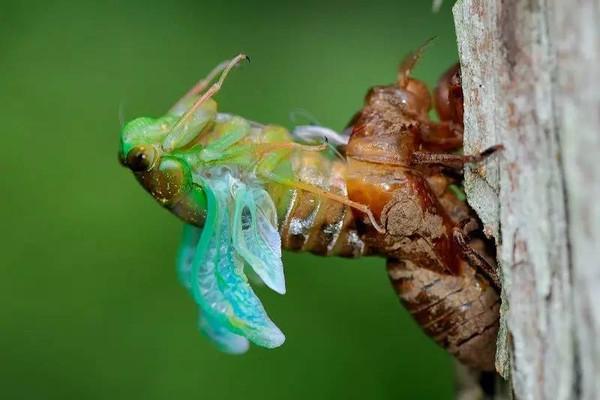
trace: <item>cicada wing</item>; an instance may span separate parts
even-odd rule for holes
[[[196,252],[197,247],[203,230],[190,224],[185,224],[183,230],[182,241],[178,251],[176,264],[178,277],[181,283],[186,289],[191,290],[191,284],[192,286],[191,277],[192,265]]]
[[[198,326],[201,332],[205,334],[221,351],[232,354],[241,354],[246,352],[249,347],[249,343],[247,339],[230,331],[225,325],[214,318],[210,312],[204,312],[200,311],[198,321]],[[182,241],[179,248],[177,258],[177,271],[178,277],[183,286],[189,291],[193,293],[192,285],[194,284],[192,272],[193,262],[196,256],[198,246],[202,233],[202,229],[189,224],[185,224],[183,230]]]
[[[208,338],[212,340],[221,351],[232,354],[243,354],[249,349],[249,341],[245,338],[231,332],[224,326],[212,318],[209,313],[200,313],[198,324],[200,331],[204,333]],[[192,286],[192,265],[201,235],[202,229],[186,223],[183,230],[182,240],[177,257],[177,271],[179,279],[183,286],[191,292]]]
[[[243,185],[235,193],[235,211],[232,223],[234,247],[237,251],[268,287],[282,294],[286,292],[282,260],[281,259],[281,241],[277,227],[277,218],[275,206],[269,194],[263,188],[253,188]]]
[[[269,318],[260,301],[252,290],[243,272],[244,261],[234,248],[231,235],[229,203],[231,199],[228,186],[220,177],[210,181],[206,179],[204,186],[208,201],[208,217],[201,235],[193,262],[191,275],[192,293],[204,316],[211,321],[211,327],[220,326],[235,334],[241,335],[261,346],[270,348],[280,346],[286,338]]]
[[[214,342],[221,351],[232,354],[244,354],[249,348],[249,342],[245,337],[235,334],[230,331],[222,324],[218,321],[212,319],[210,314],[203,314],[201,313],[199,317],[199,327],[202,332]]]
[[[249,282],[251,283],[252,287],[263,287],[267,286],[265,284],[258,274],[246,263],[244,269],[244,273],[246,276]]]

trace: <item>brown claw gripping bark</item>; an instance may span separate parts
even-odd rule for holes
[[[367,205],[385,228],[385,233],[381,235],[357,217],[358,230],[370,250],[387,257],[388,272],[393,285],[401,300],[425,332],[466,365],[484,370],[493,370],[500,305],[494,248],[486,242],[476,215],[464,201],[458,198],[451,186],[461,184],[462,176],[460,172],[465,162],[478,162],[494,149],[475,156],[463,156],[447,153],[462,148],[463,108],[459,66],[455,66],[443,75],[434,93],[434,103],[441,122],[430,121],[428,114],[432,104],[432,97],[424,83],[410,77],[410,71],[420,56],[418,51],[401,65],[397,82],[391,85],[374,87],[367,94],[364,107],[351,122],[351,137],[346,149],[348,168],[346,180],[348,196],[351,200]]]

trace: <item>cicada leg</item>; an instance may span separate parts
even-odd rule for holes
[[[171,107],[170,112],[178,108],[193,96],[198,94],[205,90],[208,86],[227,66],[232,60],[225,60],[212,69],[207,76],[198,81],[194,86]]]
[[[244,60],[248,60],[247,56],[243,54],[239,54],[238,56],[229,61],[222,71],[219,80],[210,86],[208,90],[199,98],[189,108],[174,125],[173,130],[175,130],[185,123],[204,102],[211,98],[220,91],[223,83],[230,71],[242,61]]]
[[[319,152],[327,149],[327,144],[313,145],[304,145],[293,142],[271,143],[244,144],[237,146],[232,146],[248,134],[249,130],[242,131],[234,128],[228,132],[222,129],[223,136],[207,146],[201,153],[202,161],[237,162],[249,163],[248,169],[267,170],[276,166],[278,161],[282,159],[284,155],[288,155],[293,149],[308,151]],[[276,154],[275,159],[270,155]],[[239,118],[240,122],[246,120]]]
[[[211,132],[208,143],[200,153],[200,156],[203,161],[223,161],[236,156],[244,148],[234,146],[250,133],[250,124],[245,119],[235,116],[228,121],[224,122]]]
[[[180,117],[171,127],[168,135],[163,141],[162,146],[164,150],[168,152],[186,145],[198,135],[206,125],[216,117],[217,113],[217,104],[213,101],[209,101],[221,88],[224,81],[231,70],[243,60],[248,58],[244,55],[240,54],[229,62],[222,71],[219,80],[215,83],[195,101],[192,99],[185,98],[181,100],[183,109],[174,109],[173,114]],[[186,110],[187,104],[185,100],[194,101]]]
[[[406,88],[410,79],[410,75],[413,69],[422,56],[425,50],[431,43],[436,37],[432,37],[422,44],[418,49],[414,51],[404,58],[400,65],[398,69],[398,74],[397,79],[398,85],[402,88]]]
[[[420,139],[428,150],[433,150],[450,151],[462,147],[463,143],[463,130],[462,126],[450,121],[443,121],[439,123],[422,124],[422,129],[419,131]]]
[[[376,219],[369,207],[361,203],[355,202],[343,196],[335,194],[306,183],[292,180],[278,176],[275,174],[266,172],[262,174],[265,178],[277,183],[298,189],[310,192],[319,196],[321,196],[346,205],[362,212],[366,214],[374,228],[380,233],[385,233],[385,229],[381,225]]]
[[[316,194],[317,196],[321,196],[346,205],[349,207],[353,208],[366,214],[374,228],[380,233],[385,233],[385,230],[377,220],[369,207],[361,203],[350,200],[346,197],[335,194],[304,182],[298,182],[293,180],[280,177],[272,173],[268,173],[263,176],[277,183]]]
[[[266,143],[256,144],[254,147],[256,152],[259,156],[264,154],[276,152],[280,150],[298,150],[314,152],[320,152],[328,149],[328,143],[323,143],[315,145],[305,145],[293,142],[286,142],[284,143]]]
[[[287,151],[281,151],[281,148],[275,152],[270,148],[270,152],[275,156],[263,158],[257,166],[257,173],[265,179],[287,186],[297,189],[306,191],[322,197],[330,199],[360,211],[366,214],[374,228],[381,233],[385,233],[385,229],[381,226],[368,206],[351,200],[344,196],[329,192],[313,185],[285,177],[279,175],[273,172],[276,165],[285,157],[289,155],[289,149],[296,147],[304,148],[316,146],[309,146],[292,143],[286,144],[283,143],[279,145]],[[265,146],[275,146],[278,144],[268,144]]]
[[[455,242],[461,250],[463,256],[469,265],[482,272],[494,285],[497,290],[501,287],[500,278],[496,267],[492,265],[492,264],[467,242],[468,237],[468,233],[466,233],[465,228],[462,229],[455,226],[453,233],[453,238]]]
[[[201,79],[176,102],[171,108],[169,112],[172,112],[181,106],[187,100],[191,97],[200,93],[207,88],[210,83],[224,70],[231,61],[232,60],[226,60],[221,63],[212,69],[205,77]]]
[[[497,152],[504,149],[504,145],[493,145],[479,154],[471,155],[463,155],[439,153],[434,153],[417,151],[413,152],[411,162],[414,165],[438,165],[452,169],[458,170],[462,170],[465,164],[475,164],[483,161]]]

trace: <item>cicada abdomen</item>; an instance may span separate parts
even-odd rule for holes
[[[280,230],[283,248],[294,251],[308,251],[318,255],[325,256],[358,257],[367,254],[367,247],[357,232],[355,219],[350,207],[329,197],[297,188],[293,188],[287,195],[287,203],[285,207],[285,212],[281,219]],[[326,157],[319,153],[311,153],[305,152],[296,154],[292,161],[297,181],[309,184],[326,192],[347,198],[347,193],[345,180],[346,166],[343,160]]]
[[[401,66],[398,81],[391,85],[372,88],[366,96],[365,106],[352,121],[352,133],[345,152],[348,158],[347,187],[349,199],[368,205],[385,229],[383,235],[363,225],[365,243],[374,251],[387,257],[388,274],[398,295],[410,313],[427,334],[465,364],[483,370],[493,370],[498,326],[500,300],[493,274],[495,254],[482,240],[481,227],[474,213],[458,195],[453,185],[460,184],[463,162],[476,161],[482,157],[465,157],[447,153],[462,147],[462,94],[457,66],[443,76],[436,92],[436,106],[442,122],[434,123],[427,117],[432,103],[430,94],[423,83],[409,76],[410,69],[419,56],[414,54]]]

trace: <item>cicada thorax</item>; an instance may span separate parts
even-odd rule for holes
[[[427,116],[431,103],[431,97],[423,84],[408,77],[404,82],[372,89],[367,94],[364,107],[352,121],[351,136],[346,151],[348,169],[346,179],[348,196],[351,200],[366,204],[385,227],[385,234],[380,234],[359,220],[359,230],[367,245],[375,252],[388,258],[388,272],[396,292],[409,311],[427,334],[467,365],[486,370],[494,369],[495,341],[498,328],[499,298],[497,291],[477,269],[467,263],[453,236],[455,230],[468,220],[476,221],[476,217],[466,203],[456,197],[449,186],[461,179],[446,173],[440,168],[419,166],[412,163],[413,152],[425,149],[430,152],[441,151],[449,146],[430,145],[424,138],[436,126]],[[456,108],[456,87],[448,85],[446,90],[438,90],[435,103],[438,109],[446,107],[442,116],[462,121]],[[446,74],[442,81],[446,85],[455,72]],[[454,97],[445,103],[440,102],[450,94]],[[438,129],[435,134],[445,135],[445,129]],[[488,258],[493,264],[494,255],[490,253]]]

